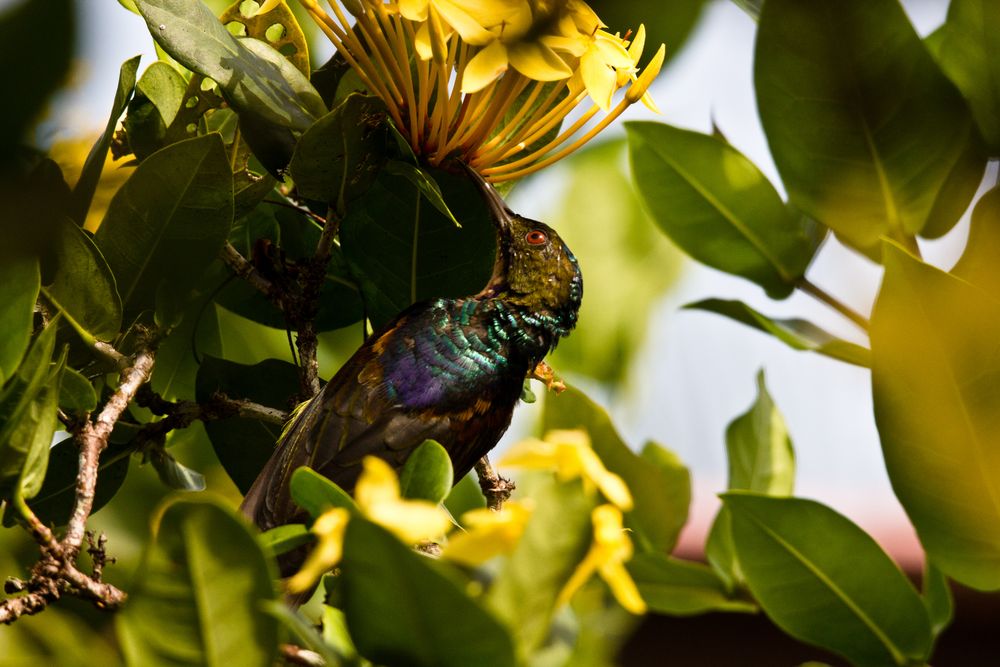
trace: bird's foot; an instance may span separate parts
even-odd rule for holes
[[[553,391],[558,394],[567,389],[566,384],[558,377],[550,366],[544,361],[540,361],[529,374],[529,378],[543,382],[548,390]]]

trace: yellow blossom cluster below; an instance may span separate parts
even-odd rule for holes
[[[515,446],[502,463],[509,466],[553,471],[561,482],[580,478],[589,493],[599,492],[608,502],[597,506],[592,513],[594,532],[591,548],[565,585],[556,603],[564,605],[595,572],[603,578],[624,608],[633,613],[643,613],[646,607],[624,565],[632,556],[633,546],[623,525],[623,510],[632,509],[632,498],[623,480],[605,468],[590,446],[589,438],[583,431],[551,431],[543,440],[529,439]],[[426,501],[403,499],[395,471],[380,458],[366,457],[355,492],[358,513],[383,526],[408,545],[436,541],[443,543],[443,558],[472,568],[515,549],[532,514],[533,506],[530,500],[507,502],[501,510],[476,509],[462,516],[463,528],[449,532],[455,525],[445,508]],[[333,508],[318,517],[311,528],[318,541],[300,571],[288,580],[287,587],[292,592],[305,591],[341,560],[345,530],[353,512],[344,508]]]
[[[416,152],[432,165],[457,157],[475,168],[492,182],[516,179],[570,154],[606,127],[630,105],[640,100],[653,110],[657,110],[647,91],[662,65],[666,48],[662,45],[643,71],[638,67],[645,45],[645,31],[641,24],[634,35],[613,34],[584,0],[344,0],[331,2],[332,17],[314,0],[300,0],[371,92],[384,99],[391,116]],[[569,128],[559,129],[566,116],[589,97],[593,104]],[[615,106],[615,93],[624,88],[626,93]]]

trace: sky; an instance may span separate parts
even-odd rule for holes
[[[813,354],[792,351],[777,341],[715,315],[678,310],[683,304],[709,297],[740,299],[770,316],[806,318],[836,334],[862,344],[866,339],[853,325],[807,295],[797,294],[782,302],[771,301],[754,285],[689,261],[678,285],[652,310],[648,323],[655,335],[640,352],[627,396],[609,407],[625,436],[635,446],[651,438],[673,449],[690,466],[696,486],[691,525],[685,534],[684,547],[695,551],[718,505],[715,494],[725,489],[726,467],[723,435],[727,422],[750,407],[755,395],[755,374],[764,367],[771,393],[784,414],[797,449],[798,493],[830,504],[869,530],[898,558],[912,561],[916,556],[914,535],[891,491],[882,461],[872,411],[869,372]],[[780,183],[756,114],[751,76],[755,23],[731,2],[716,0],[709,3],[698,27],[684,49],[662,73],[652,92],[664,114],[658,118],[636,104],[625,119],[653,119],[709,133],[713,118],[730,142],[756,163],[780,190]],[[113,0],[78,2],[82,30],[79,60],[73,87],[61,100],[65,113],[44,126],[42,142],[98,130],[105,122],[120,62],[140,52],[146,65],[156,59],[144,23]],[[868,313],[878,289],[878,267],[829,239],[808,273],[810,279],[862,313]],[[947,269],[957,258],[967,232],[967,219],[942,240],[920,244],[928,261]],[[919,33],[928,34],[945,19],[947,0],[913,0],[903,3]],[[526,216],[544,218],[544,198],[533,197],[531,187],[514,194],[512,206]],[[523,409],[512,432],[523,432],[534,413]]]

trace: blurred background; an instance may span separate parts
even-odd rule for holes
[[[653,439],[675,451],[691,469],[694,494],[690,522],[682,537],[679,555],[698,558],[726,482],[725,425],[753,403],[757,370],[764,369],[770,391],[786,419],[795,447],[798,465],[797,495],[822,500],[863,526],[908,572],[919,572],[923,560],[916,538],[891,490],[883,465],[872,410],[868,371],[805,352],[795,352],[770,337],[708,313],[680,310],[684,304],[710,297],[739,299],[773,317],[804,317],[841,338],[866,344],[862,331],[808,295],[797,293],[782,303],[769,300],[758,286],[687,260],[645,216],[631,189],[621,123],[607,130],[597,144],[516,187],[508,200],[518,213],[546,221],[558,228],[580,260],[587,283],[579,329],[560,346],[551,362],[556,371],[604,404],[633,448]],[[658,117],[635,104],[623,120],[654,119],[707,133],[716,127],[783,191],[758,120],[753,91],[754,20],[729,0],[607,0],[591,3],[613,30],[644,21],[649,32],[647,51],[665,41],[669,60],[651,92],[664,115]],[[71,180],[107,117],[121,61],[142,53],[140,71],[157,57],[143,21],[112,0],[78,2],[77,62],[68,87],[50,105],[53,111],[37,129],[36,144],[51,148]],[[862,313],[869,314],[881,273],[875,265],[830,238],[809,270],[809,279]],[[142,494],[149,506],[166,492],[148,469],[133,464],[127,490],[92,522],[112,535],[112,551],[123,559],[125,568],[112,568],[112,580],[126,575],[145,535],[145,511],[121,507],[120,500]],[[248,364],[268,357],[289,358],[284,332],[275,330],[272,336],[247,335],[239,317],[219,309],[227,357]],[[178,459],[206,474],[211,488],[228,495],[236,494],[195,427],[176,450]],[[967,218],[945,238],[920,245],[929,262],[948,269],[961,252],[968,226]],[[903,5],[920,35],[927,35],[944,21],[948,0],[904,0]],[[331,376],[338,358],[361,341],[354,330],[326,336],[321,374]],[[533,430],[539,406],[523,406],[501,447]],[[34,547],[6,531],[0,534],[0,552],[30,559]],[[105,171],[106,194],[127,176],[128,169],[110,163]],[[327,61],[333,48],[320,36],[312,40],[314,65]],[[0,555],[0,572],[11,572],[6,556]],[[229,2],[208,1],[218,12]],[[69,633],[75,621],[61,613]],[[0,11],[15,2],[0,0]],[[30,618],[25,631],[39,623]]]

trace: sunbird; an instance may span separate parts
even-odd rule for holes
[[[291,498],[289,483],[294,470],[307,465],[351,493],[365,456],[378,456],[399,470],[414,449],[430,438],[438,442],[450,453],[456,483],[495,446],[509,426],[525,380],[561,338],[569,334],[576,323],[584,289],[578,261],[557,233],[546,224],[512,213],[495,189],[471,169],[466,169],[487,201],[490,216],[497,229],[497,250],[491,278],[479,293],[461,298],[440,298],[411,305],[378,331],[373,333],[314,398],[298,411],[243,501],[242,510],[262,531],[301,519],[303,512]]]

